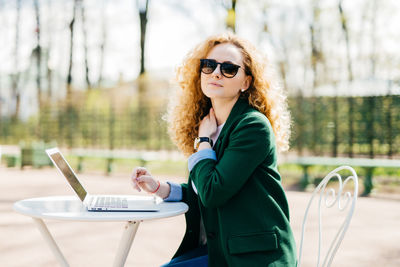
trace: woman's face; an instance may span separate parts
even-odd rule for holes
[[[238,48],[234,45],[229,43],[225,43],[214,46],[205,59],[212,59],[219,63],[232,63],[241,66],[238,70],[237,74],[233,78],[228,78],[222,75],[220,67],[222,66],[218,64],[216,69],[212,73],[208,74],[201,72],[201,88],[203,93],[208,97],[212,99],[231,100],[239,97],[241,89],[247,90],[250,85],[251,80],[251,76],[247,76],[244,71],[243,58],[242,54]]]

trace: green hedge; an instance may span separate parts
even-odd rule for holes
[[[167,133],[167,123],[163,118],[166,112],[167,101],[159,101],[139,103],[133,100],[122,105],[111,105],[107,99],[98,95],[94,95],[85,99],[78,104],[70,105],[49,105],[44,107],[39,116],[32,117],[27,121],[14,121],[3,117],[0,122],[0,143],[17,144],[22,140],[27,142],[39,140],[46,142],[56,141],[60,146],[77,147],[104,148],[166,149],[175,149]],[[338,156],[349,156],[352,150],[353,156],[392,157],[400,157],[400,96],[380,96],[378,97],[363,97],[345,98],[321,97],[315,98],[293,97],[288,100],[292,116],[292,127],[291,150],[304,154]],[[353,120],[353,139],[351,139],[349,118],[350,100],[353,106],[352,116]]]

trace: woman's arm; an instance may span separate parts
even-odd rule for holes
[[[171,182],[167,182],[167,183],[170,187],[170,191],[169,195],[165,198],[162,199],[167,202],[173,202],[182,201],[182,186],[179,184],[178,184]]]

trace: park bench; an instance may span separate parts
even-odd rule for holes
[[[35,142],[31,144],[26,144],[22,141],[18,150],[11,149],[14,151],[9,151],[3,155],[4,159],[6,163],[7,167],[14,167],[18,165],[23,169],[26,166],[31,166],[35,168],[40,168],[44,166],[53,166],[51,161],[45,152],[45,149],[54,146],[55,143],[48,143],[48,144],[41,142]]]
[[[309,183],[309,179],[308,168],[311,166],[335,166],[346,165],[354,167],[362,167],[365,171],[365,175],[363,183],[364,185],[364,191],[361,196],[366,196],[370,194],[370,193],[373,188],[373,181],[372,181],[374,169],[378,167],[393,168],[400,168],[400,160],[388,159],[381,159],[359,158],[332,157],[331,157],[298,157],[285,160],[285,163],[289,163],[299,165],[303,168],[303,175],[301,179],[301,184],[304,189]]]
[[[52,166],[52,162],[51,161],[45,152],[46,147],[39,147],[30,146],[26,147],[21,147],[21,160],[20,165],[22,170],[25,166],[32,166],[35,168],[39,168],[45,166]]]

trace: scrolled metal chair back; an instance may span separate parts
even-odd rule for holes
[[[342,241],[350,223],[354,210],[358,194],[358,178],[354,168],[347,166],[341,166],[330,172],[319,184],[314,190],[305,212],[302,225],[302,230],[299,251],[298,267],[300,267],[301,261],[306,224],[310,207],[315,197],[319,194],[318,211],[318,252],[317,267],[321,266],[323,267],[330,266],[337,251]],[[322,223],[321,208],[323,200],[326,208],[330,208],[336,205],[339,211],[342,212],[348,210],[345,218],[338,231],[333,239],[322,263],[320,266],[321,258],[322,234]],[[326,189],[328,182],[336,177],[339,184],[339,188],[337,194],[333,188]],[[350,192],[344,192],[345,185],[351,180],[353,180],[354,186],[353,194]],[[341,176],[338,172],[343,170],[348,170],[352,174],[343,181]],[[332,200],[328,201],[330,197]]]

